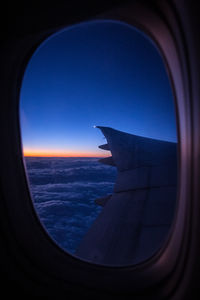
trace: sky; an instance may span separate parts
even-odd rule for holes
[[[110,21],[92,21],[70,27],[51,36],[38,47],[29,61],[23,79],[20,95],[20,119],[22,143],[25,156],[74,156],[93,157],[108,156],[108,152],[97,147],[107,142],[98,128],[93,126],[106,126],[137,135],[170,141],[176,141],[176,125],[174,105],[172,90],[163,59],[152,41],[140,31],[122,22]]]

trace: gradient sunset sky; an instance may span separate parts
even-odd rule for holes
[[[93,127],[95,125],[112,127],[119,130],[134,134],[163,140],[176,141],[176,124],[172,91],[163,61],[154,44],[141,32],[123,23],[110,21],[96,21],[77,25],[53,35],[40,45],[31,58],[25,72],[22,84],[20,98],[20,119],[23,149],[25,155],[34,156],[108,156],[107,152],[98,148],[99,145],[106,143],[101,132]]]

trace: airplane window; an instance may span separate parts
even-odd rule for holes
[[[93,263],[116,266],[136,264],[149,258],[159,250],[167,239],[175,211],[177,178],[177,142],[175,113],[172,89],[164,62],[154,42],[141,31],[124,23],[115,21],[92,21],[67,28],[51,36],[40,45],[29,61],[23,79],[20,96],[20,118],[22,142],[27,177],[34,207],[43,227],[58,246],[72,255]]]

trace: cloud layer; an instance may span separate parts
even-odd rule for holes
[[[84,235],[92,224],[101,210],[94,202],[95,199],[106,195],[112,193],[113,187],[116,177],[116,171],[115,167],[106,166],[99,163],[97,158],[35,158],[27,157],[25,160],[30,189],[36,211],[42,223],[49,234],[60,247],[71,253],[75,251]]]

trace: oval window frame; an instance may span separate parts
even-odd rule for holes
[[[179,177],[178,207],[169,237],[162,249],[151,258],[143,263],[130,267],[108,267],[91,264],[80,260],[68,254],[55,245],[41,226],[33,207],[25,172],[20,137],[20,132],[18,108],[19,94],[23,74],[27,63],[32,54],[41,42],[57,31],[70,26],[70,24],[23,39],[16,45],[17,51],[9,63],[10,67],[15,63],[15,71],[12,76],[10,85],[11,89],[8,102],[4,107],[6,117],[4,131],[9,138],[6,138],[4,147],[8,149],[6,153],[4,165],[7,164],[7,170],[3,179],[5,216],[9,220],[8,225],[11,234],[10,243],[18,246],[17,250],[20,254],[20,259],[28,273],[32,272],[34,268],[30,268],[30,262],[40,267],[36,272],[41,280],[45,276],[53,283],[59,284],[62,289],[67,289],[68,283],[79,284],[88,288],[95,288],[99,290],[108,290],[118,292],[133,292],[138,293],[158,285],[171,273],[175,276],[181,276],[181,262],[185,257],[186,248],[182,246],[188,242],[188,224],[190,220],[186,211],[190,211],[190,204],[187,200],[190,193],[191,182],[190,177],[191,172],[189,164],[185,165],[185,161],[191,154],[190,142],[191,120],[188,122],[189,85],[189,74],[185,60],[185,51],[179,46],[183,44],[182,36],[180,32],[173,35],[170,26],[153,9],[144,4],[131,4],[109,12],[97,17],[96,19],[118,20],[140,29],[153,39],[160,51],[165,61],[173,88],[176,105],[176,115],[179,146]],[[8,179],[13,173],[17,175],[11,184]],[[13,147],[7,147],[12,143]]]

